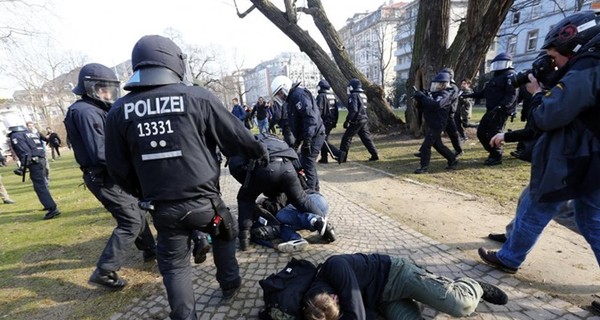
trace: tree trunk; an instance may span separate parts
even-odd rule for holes
[[[286,3],[287,12],[283,12],[267,0],[250,0],[259,11],[293,41],[297,44],[301,51],[305,52],[328,81],[336,95],[345,103],[348,98],[346,88],[350,79],[357,78],[361,81],[368,97],[370,107],[368,111],[370,119],[370,127],[375,131],[385,131],[392,127],[398,127],[403,122],[396,117],[384,97],[384,91],[376,84],[371,83],[354,65],[345,48],[337,32],[327,17],[325,13],[320,0],[308,0],[308,8],[295,8]],[[332,53],[335,62],[331,60],[329,56],[308,33],[295,23],[297,19],[287,19],[296,12],[288,12],[292,10],[297,10],[312,15],[315,24],[323,36]]]
[[[476,73],[510,8],[515,0],[469,0],[466,19],[461,22],[457,34],[450,47],[447,47],[448,30],[450,11],[450,0],[421,0],[420,4],[413,48],[413,52],[410,76],[407,84],[409,95],[415,91],[410,87],[415,86],[419,89],[427,89],[431,78],[443,67],[451,67],[455,72],[455,80],[466,78],[472,78]],[[415,106],[414,100],[410,99],[407,104],[406,117],[407,130],[414,136],[421,136],[424,130],[422,118]]]

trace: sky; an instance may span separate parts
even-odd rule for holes
[[[237,16],[233,0],[104,0],[100,1],[64,0],[49,0],[51,13],[39,21],[56,42],[56,50],[79,52],[88,57],[87,62],[96,62],[111,66],[129,60],[134,43],[144,35],[155,34],[165,35],[165,30],[169,28],[180,32],[184,42],[191,45],[220,47],[228,55],[230,60],[243,61],[243,67],[250,68],[263,61],[272,59],[280,52],[299,51],[296,45],[256,9],[242,19]],[[357,13],[375,10],[386,1],[382,0],[321,0],[329,19],[336,29],[340,29],[350,17]],[[313,24],[311,17],[301,14],[299,23],[324,47],[324,41]],[[7,84],[0,85],[0,97],[10,97],[17,88],[9,79]],[[243,12],[252,5],[249,0],[237,0],[238,8]],[[283,7],[283,0],[271,0],[276,6]],[[307,0],[297,0],[298,5],[304,5]]]

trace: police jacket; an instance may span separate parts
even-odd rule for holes
[[[324,124],[327,129],[331,129],[336,127],[338,119],[338,114],[337,103],[335,95],[329,90],[319,90],[316,99],[316,103],[320,113],[321,113],[321,117]]]
[[[313,282],[305,295],[306,300],[322,292],[337,294],[342,315],[340,319],[377,319],[378,309],[382,294],[388,280],[391,263],[390,256],[379,254],[368,254],[357,253],[350,254],[335,255],[327,259],[321,266]]]
[[[78,100],[70,106],[65,117],[64,122],[68,137],[71,143],[77,163],[83,168],[94,167],[106,167],[105,148],[105,128],[107,115],[109,106],[99,101],[90,98],[84,95],[80,100]]]
[[[487,82],[482,90],[469,95],[469,97],[476,98],[486,98],[486,111],[490,111],[500,107],[508,116],[515,111],[517,98],[517,90],[514,86],[513,79],[516,72],[512,69],[505,69],[507,70],[495,71],[492,79]]]
[[[600,55],[597,54],[599,41],[591,40],[591,48],[585,47],[560,70],[564,75],[557,84],[542,97],[539,104],[532,103],[531,117],[534,127],[542,133],[534,147],[532,161],[530,190],[535,200],[542,201],[557,201],[576,198],[596,190],[600,189],[600,135],[594,134],[600,120],[600,103],[598,95],[600,91]],[[534,95],[534,102],[540,94]]]
[[[314,137],[324,132],[323,124],[320,113],[317,107],[315,100],[310,92],[303,87],[295,86],[290,91],[287,98],[288,110],[288,121],[291,131],[295,138],[297,143],[300,141],[310,141]]]
[[[360,90],[352,90],[348,98],[348,104],[347,106],[348,110],[348,114],[345,121],[348,122],[359,122],[368,120],[366,109],[367,109],[367,97],[362,89]]]
[[[8,135],[12,147],[17,156],[23,165],[34,157],[45,158],[45,152],[38,134],[27,131],[18,131],[16,132],[12,132]]]
[[[430,129],[440,131],[445,128],[448,120],[448,115],[451,105],[452,93],[448,90],[439,90],[441,91],[434,92],[429,95],[424,94],[420,92],[415,94],[414,98],[420,103],[417,106],[422,108],[423,116],[427,124]]]
[[[251,159],[261,158],[266,152],[263,147],[245,127],[223,105],[217,97],[204,88],[179,84],[172,84],[156,87],[145,87],[131,92],[114,103],[107,118],[106,147],[106,157],[109,173],[124,190],[146,200],[158,201],[181,200],[200,197],[217,197],[219,193],[219,185],[220,165],[217,158],[216,147],[227,157],[239,154]]]

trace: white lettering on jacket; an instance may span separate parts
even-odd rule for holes
[[[124,104],[124,116],[127,121],[131,113],[135,113],[137,117],[141,118],[154,115],[172,113],[181,113],[185,112],[184,104],[184,100],[182,96],[166,96],[162,97],[150,98],[127,103]]]

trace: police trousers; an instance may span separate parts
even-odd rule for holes
[[[489,152],[489,159],[500,160],[502,157],[502,147],[492,147],[489,143],[492,137],[498,133],[503,132],[508,116],[505,111],[498,107],[494,109],[487,111],[483,116],[477,128],[477,136],[484,149]]]
[[[107,173],[103,170],[100,170],[94,173],[88,171],[84,173],[83,179],[87,187],[96,198],[101,202],[105,209],[111,213],[117,224],[106,244],[97,263],[97,267],[104,270],[113,271],[118,271],[121,267],[123,262],[125,252],[132,243],[141,251],[155,251],[155,242],[146,218],[146,212],[138,207],[138,199],[123,191],[119,186],[115,184]]]
[[[368,120],[360,120],[362,121],[354,122],[350,123],[343,136],[340,145],[340,151],[343,151],[347,153],[350,148],[354,135],[358,134],[361,141],[371,155],[372,156],[378,156],[377,150],[371,138],[371,135],[368,126]]]
[[[34,190],[40,202],[43,206],[45,210],[51,210],[56,208],[57,206],[50,193],[46,179],[46,160],[43,158],[39,158],[39,162],[35,163],[30,163],[28,167],[29,171],[29,175],[33,185]]]
[[[214,235],[208,227],[216,212],[223,212],[228,209],[222,200],[216,194],[214,198],[206,198],[202,197],[184,200],[159,202],[154,203],[155,209],[151,212],[154,224],[158,232],[157,241],[157,257],[159,270],[163,278],[171,311],[169,317],[174,320],[189,319],[197,319],[196,313],[191,261],[192,239],[195,229],[207,233],[211,233],[213,250],[213,257],[216,268],[216,278],[222,290],[239,287],[241,283],[238,262],[235,255],[236,251],[237,224],[232,223],[233,231],[232,238],[226,239]]]

